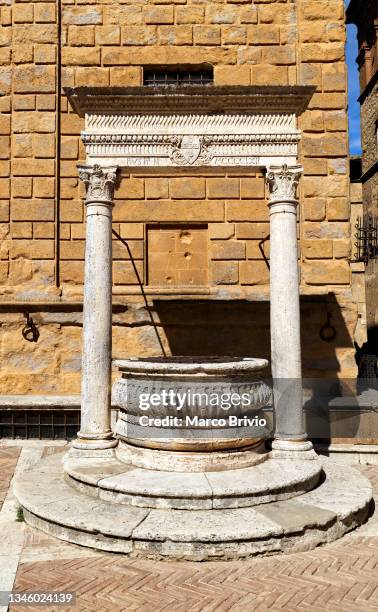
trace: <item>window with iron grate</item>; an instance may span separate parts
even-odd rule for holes
[[[211,66],[189,67],[176,66],[168,67],[154,66],[144,67],[143,74],[143,82],[145,86],[171,86],[175,87],[182,86],[190,86],[213,85],[213,69]]]

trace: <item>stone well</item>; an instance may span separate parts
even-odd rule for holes
[[[352,468],[335,465],[317,456],[306,434],[303,421],[297,232],[298,186],[303,167],[298,164],[298,144],[301,139],[296,120],[308,104],[314,90],[310,87],[214,87],[175,91],[168,88],[79,88],[66,91],[73,107],[87,121],[83,135],[88,164],[79,166],[79,173],[86,186],[86,242],[83,320],[83,348],[81,426],[68,454],[49,457],[22,474],[15,484],[15,492],[28,523],[61,539],[99,549],[128,554],[203,560],[306,550],[338,538],[367,519],[372,495],[370,483]],[[128,360],[118,363],[122,376],[114,389],[120,409],[115,432],[110,422],[112,295],[112,208],[118,169],[142,167],[205,167],[264,168],[269,196],[270,252],[271,366],[273,379],[274,435],[271,452],[263,443],[267,431],[262,428],[170,426],[164,435],[153,425],[147,434],[140,422],[139,392],[175,389],[244,390],[247,386],[253,414],[258,415],[269,400],[267,387],[260,378],[268,362],[260,359],[176,359]],[[185,404],[184,413],[189,416],[217,417],[220,408],[208,405],[194,409]],[[152,407],[152,416],[164,418],[170,412]]]

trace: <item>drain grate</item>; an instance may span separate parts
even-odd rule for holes
[[[17,439],[17,438],[28,439],[54,439],[70,440],[75,437],[80,427],[80,410],[55,410],[51,411],[41,410],[0,410],[0,438]]]

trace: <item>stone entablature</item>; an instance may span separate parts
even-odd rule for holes
[[[195,88],[189,93],[179,89],[171,90],[147,87],[118,89],[82,88],[66,90],[71,103],[78,114],[85,115],[85,129],[81,135],[86,148],[87,163],[114,164],[124,167],[179,167],[185,166],[250,167],[289,164],[296,164],[300,133],[296,125],[296,115],[300,114],[313,93],[313,87],[227,87]]]

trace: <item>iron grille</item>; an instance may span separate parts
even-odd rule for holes
[[[18,438],[29,439],[56,439],[69,440],[74,438],[79,430],[80,426],[80,410],[72,410],[68,411],[58,410],[51,411],[25,410],[2,410],[0,413],[0,438],[7,438],[14,439]]]
[[[169,68],[163,68],[158,67],[152,68],[144,69],[144,85],[153,87],[154,86],[194,86],[209,85],[213,84],[213,69],[210,67],[195,69]]]
[[[378,217],[375,215],[369,215],[365,217],[358,217],[358,220],[355,226],[356,230],[355,236],[356,238],[355,246],[356,246],[355,260],[363,262],[367,265],[369,261],[378,257]]]

